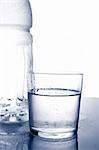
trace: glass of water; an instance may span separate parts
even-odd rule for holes
[[[75,136],[76,132],[77,134],[79,115],[80,106],[81,94],[82,88],[83,74],[67,74],[47,73],[30,73],[29,76],[28,88],[29,92],[28,91],[29,107],[29,118],[30,130],[32,133],[44,138],[59,139],[63,138],[70,139]]]

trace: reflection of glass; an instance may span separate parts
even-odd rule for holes
[[[78,150],[78,145],[77,136],[76,136],[71,140],[66,141],[64,140],[58,140],[60,141],[56,140],[50,140],[44,139],[40,137],[36,136],[32,137],[31,138],[29,144],[29,150]]]
[[[29,134],[22,134],[24,135],[20,134],[22,135],[0,135],[0,150],[29,150],[28,147],[29,138]]]
[[[38,136],[46,138],[59,139],[65,138],[69,139],[73,137],[77,131],[79,114],[80,104],[81,95],[82,83],[82,74],[64,74],[44,73],[37,73],[35,74],[29,74],[31,79],[28,81],[32,83],[28,83],[29,85],[29,92],[28,96],[29,100],[29,115],[30,121],[29,119],[30,124],[30,128],[31,132],[36,133]]]
[[[35,136],[29,135],[29,133],[25,134],[15,135],[0,135],[0,150],[78,150],[78,144],[77,135],[71,140],[49,140],[42,138],[38,136]]]

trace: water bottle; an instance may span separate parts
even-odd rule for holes
[[[32,36],[30,33],[30,29],[32,26],[32,14],[30,5],[29,0],[0,0],[0,134],[4,134],[17,133],[24,132],[28,123],[28,108],[27,87],[27,74],[32,71]]]

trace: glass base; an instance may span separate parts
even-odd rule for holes
[[[32,128],[30,128],[31,133],[34,135],[36,135],[42,138],[48,139],[52,139],[56,140],[61,139],[65,139],[70,140],[74,138],[77,134],[77,132],[76,131],[66,132],[45,132],[36,130]]]

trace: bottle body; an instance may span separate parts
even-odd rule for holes
[[[28,108],[27,89],[27,73],[32,71],[32,36],[26,30],[22,30],[15,28],[5,27],[7,28],[4,27],[0,28],[0,35],[4,35],[3,36],[3,38],[0,36],[1,47],[0,50],[0,122],[1,124],[10,123],[20,123],[28,121]]]

